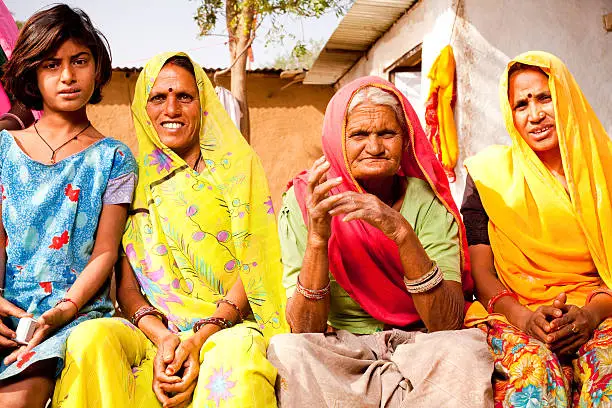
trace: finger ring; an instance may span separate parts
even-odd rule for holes
[[[578,333],[579,329],[576,327],[575,323],[572,323],[571,327],[571,331],[574,333]]]

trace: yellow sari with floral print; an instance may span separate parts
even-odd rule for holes
[[[144,68],[138,79],[132,108],[139,148],[139,177],[123,240],[124,251],[148,301],[167,316],[170,330],[180,333],[181,338],[190,337],[194,322],[214,314],[217,300],[222,299],[240,277],[252,312],[243,323],[216,333],[209,338],[201,349],[199,378],[190,407],[277,407],[274,392],[276,370],[266,359],[267,340],[275,334],[289,331],[285,318],[285,294],[281,284],[282,267],[274,212],[265,175],[261,163],[221,105],[208,78],[200,66],[193,62],[201,107],[200,130],[200,148],[206,167],[200,174],[190,168],[181,157],[161,142],[145,110],[150,91],[161,69],[169,58],[184,53],[164,53],[153,58]],[[67,366],[55,390],[54,406],[139,407],[160,406],[151,388],[156,348],[140,331],[123,319],[101,319],[69,340]],[[104,346],[88,347],[88,338],[95,334]],[[82,375],[89,370],[96,375]]]
[[[123,242],[124,250],[150,303],[168,315],[171,326],[181,331],[190,329],[197,320],[212,315],[216,307],[215,301],[223,298],[239,276],[242,280],[255,321],[266,337],[287,331],[283,307],[285,301],[281,285],[280,246],[277,235],[272,203],[264,172],[257,156],[242,136],[221,105],[208,78],[201,68],[196,67],[196,77],[202,110],[200,137],[201,154],[207,167],[198,175],[173,151],[162,144],[146,112],[146,105],[151,87],[163,65],[173,54],[162,54],[149,63],[142,72],[137,83],[132,107],[139,147],[139,179]]]

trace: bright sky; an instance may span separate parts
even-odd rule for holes
[[[113,67],[142,66],[151,57],[160,52],[178,50],[187,52],[204,67],[226,67],[229,63],[229,54],[226,43],[227,37],[219,36],[198,37],[198,27],[193,17],[198,4],[196,0],[64,0],[67,4],[81,8],[88,14],[96,26],[102,31],[109,41],[113,58]],[[327,40],[337,26],[339,19],[332,13],[318,19],[285,19],[285,29],[301,40]],[[252,68],[270,66],[278,54],[283,55],[293,48],[296,40],[286,40],[283,45],[273,44],[266,47],[265,34],[267,30],[264,24],[260,29],[253,46],[255,60]],[[52,0],[0,0],[4,2],[16,19],[25,21],[28,17],[41,8],[56,2]]]

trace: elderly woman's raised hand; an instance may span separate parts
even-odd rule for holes
[[[399,244],[405,237],[407,232],[407,228],[411,228],[408,222],[400,213],[383,202],[376,196],[372,194],[360,193],[349,191],[338,195],[333,207],[328,213],[333,216],[344,214],[343,222],[348,222],[352,220],[360,219],[368,223],[382,232],[390,239]]]
[[[331,216],[329,212],[336,204],[342,195],[328,195],[331,189],[341,184],[343,178],[338,178],[327,180],[326,174],[330,167],[324,156],[315,161],[309,172],[308,184],[306,195],[306,203],[309,221],[308,225],[309,239],[326,244],[331,234]]]
[[[380,230],[389,238],[395,242],[399,242],[406,236],[406,227],[411,228],[405,218],[397,211],[385,204],[374,194],[360,193],[349,191],[334,195],[330,195],[330,190],[342,183],[342,177],[327,180],[326,174],[330,166],[324,156],[315,161],[309,172],[308,186],[306,196],[306,202],[309,218],[309,239],[326,244],[331,234],[331,217],[343,214],[346,222],[357,219],[361,219]]]

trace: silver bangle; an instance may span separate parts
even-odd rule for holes
[[[410,280],[405,277],[404,278],[404,283],[408,286],[417,286],[431,279],[435,275],[437,267],[437,263],[434,261],[432,261],[432,265],[429,271],[420,277],[414,280]]]
[[[404,277],[404,281],[406,288],[409,293],[423,293],[431,290],[437,286],[442,282],[444,278],[436,262],[434,260],[432,269],[425,274],[421,277],[415,280],[409,280]]]

